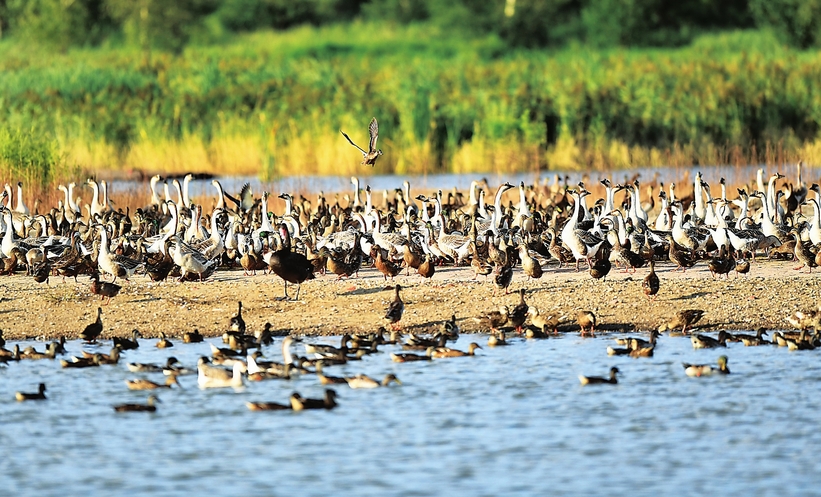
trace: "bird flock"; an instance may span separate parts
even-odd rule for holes
[[[445,265],[470,268],[476,278],[492,279],[494,291],[508,293],[516,269],[532,280],[566,266],[587,271],[593,279],[604,281],[614,267],[629,273],[650,266],[640,288],[652,300],[664,286],[654,268],[662,264],[684,271],[699,263],[707,266],[714,277],[749,274],[762,259],[783,258],[795,260],[798,269],[810,272],[821,263],[821,199],[818,184],[805,185],[800,161],[793,182],[777,171],[765,179],[763,169],[733,195],[722,178],[717,196],[699,172],[685,194],[677,194],[675,183],[642,186],[637,177],[620,185],[603,178],[596,189],[555,175],[553,183],[519,184],[517,201],[506,200],[505,193],[518,187],[504,181],[493,190],[487,182],[473,181],[468,192],[438,190],[429,195],[411,195],[408,180],[380,196],[367,187],[362,191],[358,177],[352,177],[353,194],[328,196],[318,191],[312,199],[296,193],[280,192],[284,207],[280,214],[270,209],[268,191],[256,197],[247,183],[235,195],[225,191],[217,179],[211,181],[215,194],[194,200],[189,192],[192,174],[180,180],[155,176],[150,180],[147,204],[133,210],[119,207],[109,196],[106,181],[87,180],[92,198],[85,203],[73,183],[58,186],[64,198],[52,208],[29,209],[18,181],[16,194],[8,183],[0,196],[0,274],[22,274],[48,286],[50,278],[88,276],[91,291],[107,303],[118,295],[123,280],[146,278],[158,283],[172,276],[182,283],[207,281],[217,271],[243,270],[244,274],[269,273],[284,281],[284,299],[299,299],[302,284],[328,272],[340,279],[357,277],[362,265],[372,265],[387,281],[412,271],[427,280]],[[508,344],[502,326],[536,339],[556,334],[558,319],[526,305],[522,291],[518,305],[476,317],[489,324],[493,346]],[[293,361],[261,367],[256,359],[226,359],[232,370],[214,369],[215,355],[198,363],[199,386],[240,386],[244,375],[290,375],[294,369],[309,367],[305,361],[294,367]],[[454,316],[447,329],[432,338],[413,337],[407,345],[420,347],[424,354],[394,354],[393,359],[402,362],[475,354],[478,344],[465,352],[445,347],[457,324]],[[795,337],[782,334],[772,338],[796,349],[818,346],[818,319],[794,316],[804,332]],[[363,154],[362,164],[373,165],[383,151],[376,148],[379,127],[375,118],[370,122],[368,151],[360,147],[343,131],[344,137]],[[110,354],[95,354],[63,362],[67,368],[117,363],[122,347],[116,345]],[[395,333],[400,329],[404,307],[399,284],[385,314],[385,324]],[[294,410],[335,407],[335,394],[329,391],[324,399],[305,399],[294,393],[287,405]],[[701,310],[691,309],[677,313],[668,326],[685,334],[702,316]],[[646,357],[653,354],[655,334],[645,346],[636,341],[612,353]],[[2,362],[58,354],[62,345],[56,342],[45,353],[4,351]],[[242,329],[233,325],[227,339],[236,342],[229,349],[244,355],[250,345]],[[592,336],[597,325],[594,313],[582,310],[577,316],[581,334]],[[100,308],[96,320],[79,335],[86,341],[96,341],[102,330]],[[696,376],[728,371],[725,358],[716,369],[706,365],[686,366]],[[344,360],[369,353],[368,347],[349,348],[343,337]],[[718,339],[693,334],[703,348],[712,339],[721,346],[735,338],[728,333]],[[617,367],[606,378],[584,377],[582,383],[617,383]],[[381,344],[379,336],[357,338],[357,343]],[[603,189],[603,197],[593,200],[591,190]],[[292,298],[288,293],[288,284],[297,286]]]

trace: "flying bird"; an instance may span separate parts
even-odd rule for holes
[[[352,145],[362,152],[364,158],[360,165],[367,165],[374,166],[377,158],[383,154],[382,150],[376,148],[378,136],[378,124],[375,116],[371,121],[369,127],[369,134],[370,138],[368,151],[365,150],[352,141],[352,140],[344,131],[339,130],[348,141]]]

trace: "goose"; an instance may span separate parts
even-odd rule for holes
[[[677,244],[691,251],[704,250],[710,238],[710,233],[706,229],[695,227],[684,229],[682,224],[683,220],[683,214],[681,202],[674,202],[673,207],[676,211],[673,226],[671,233],[673,238]]]
[[[350,388],[355,389],[370,389],[380,387],[388,387],[392,381],[399,385],[402,385],[401,381],[393,374],[387,374],[381,382],[378,381],[364,374],[361,374],[354,377],[346,377],[345,380]]]
[[[707,376],[715,374],[729,374],[730,370],[727,366],[728,359],[726,355],[723,355],[718,358],[718,366],[717,368],[710,365],[702,365],[704,364],[697,365],[686,363],[681,363],[685,369],[685,373],[687,376],[694,377]]]
[[[107,228],[97,223],[96,227],[100,228],[100,248],[97,260],[99,269],[104,272],[114,276],[112,283],[119,277],[128,280],[143,263],[124,256],[110,253]]]
[[[246,370],[245,364],[239,361],[234,363],[232,372],[224,369],[211,366],[207,363],[207,358],[201,358],[198,364],[198,385],[201,389],[233,387],[238,388],[243,386],[243,374]]]
[[[561,235],[562,242],[572,253],[576,261],[576,270],[579,271],[579,263],[583,258],[588,262],[588,268],[592,267],[592,259],[598,252],[604,241],[587,231],[581,229],[577,229],[580,208],[582,201],[590,192],[583,190],[570,192],[572,196],[575,200],[572,217],[568,220],[563,229]]]
[[[369,148],[367,152],[352,141],[352,140],[344,131],[340,130],[340,131],[350,144],[359,150],[363,155],[363,159],[360,165],[367,165],[374,166],[377,158],[383,154],[382,150],[376,148],[378,137],[378,123],[375,117],[373,117],[369,125]]]
[[[579,375],[579,380],[582,385],[605,384],[618,384],[617,375],[620,371],[617,367],[611,367],[608,378],[593,376],[589,376]]]
[[[121,404],[113,406],[113,409],[117,412],[156,412],[157,409],[155,404],[160,403],[160,401],[155,395],[150,395],[147,399],[147,404],[139,404],[131,403]]]
[[[204,281],[204,278],[212,273],[219,261],[219,258],[211,259],[207,259],[204,255],[182,240],[177,234],[169,238],[176,243],[176,249],[172,248],[171,252],[174,263],[180,267],[180,276],[178,281],[182,282],[190,275],[197,275],[200,282]]]

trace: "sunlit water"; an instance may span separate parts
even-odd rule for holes
[[[786,175],[790,181],[794,181],[795,167],[791,166],[776,167],[752,166],[692,166],[683,167],[639,168],[606,172],[572,171],[568,172],[552,171],[514,173],[502,175],[492,173],[411,175],[369,175],[369,170],[363,170],[359,177],[361,190],[369,185],[374,192],[381,195],[381,191],[401,188],[403,181],[408,180],[411,186],[411,193],[439,188],[449,190],[454,187],[464,191],[468,189],[472,181],[486,179],[492,187],[506,181],[516,185],[523,181],[527,184],[544,183],[552,184],[556,175],[569,177],[569,184],[573,185],[583,180],[596,183],[606,177],[617,183],[623,183],[636,174],[642,183],[654,180],[667,184],[685,180],[692,182],[697,172],[701,171],[704,181],[717,185],[722,176],[730,185],[746,183],[755,180],[757,170],[762,167],[765,171],[765,180],[776,171]],[[228,193],[237,193],[246,181],[257,195],[264,189],[275,195],[281,192],[354,192],[350,176],[298,176],[284,177],[263,183],[258,177],[219,177],[220,182]],[[216,195],[216,191],[209,180],[192,180],[188,188],[193,197]],[[111,194],[115,197],[118,192],[147,190],[144,182],[118,180],[111,184]],[[815,178],[816,170],[806,165],[804,169],[805,181]]]
[[[162,382],[163,374],[139,375],[127,372],[126,362],[163,362],[172,354],[189,367],[210,350],[207,344],[179,344],[163,352],[152,347],[154,340],[143,340],[139,350],[125,352],[120,365],[62,371],[57,361],[23,361],[0,369],[0,443],[4,454],[0,461],[3,495],[135,494],[170,495],[663,495],[806,495],[819,494],[821,433],[819,427],[821,363],[816,352],[789,352],[784,348],[731,345],[727,351],[693,350],[687,338],[662,337],[654,358],[640,360],[605,356],[610,337],[587,338],[570,335],[539,341],[512,340],[512,346],[480,349],[475,357],[435,360],[431,363],[392,363],[387,352],[397,347],[385,346],[382,353],[326,371],[334,375],[368,374],[379,379],[393,371],[404,384],[375,390],[356,390],[337,385],[340,406],[332,411],[250,412],[245,401],[285,401],[293,391],[319,398],[324,388],[314,376],[247,384],[244,389],[199,390],[195,376],[180,377],[184,389],[162,390],[157,414],[113,412],[112,404],[145,401],[148,393],[128,391],[123,380],[141,376]],[[729,356],[730,376],[686,378],[681,362],[713,363],[722,352]],[[613,364],[623,371],[620,384],[581,387],[577,374],[604,375]],[[34,391],[41,380],[48,385],[46,402],[14,402],[14,391]],[[68,342],[69,354],[85,349],[108,352],[108,345],[98,347]],[[462,336],[456,346],[465,350],[472,340],[484,345],[486,336]],[[279,360],[279,342],[265,350],[269,359]]]

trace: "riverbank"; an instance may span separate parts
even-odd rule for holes
[[[161,331],[173,339],[197,328],[204,336],[218,336],[227,330],[229,318],[235,314],[238,300],[243,301],[243,315],[250,333],[270,322],[275,334],[326,335],[374,331],[380,325],[387,306],[393,296],[392,285],[371,267],[361,270],[359,278],[339,281],[329,274],[303,284],[299,301],[279,301],[283,294],[282,279],[269,275],[244,276],[242,271],[219,271],[205,283],[152,283],[143,276],[135,276],[107,306],[91,293],[87,276],[64,282],[52,277],[50,287],[21,275],[0,278],[0,325],[6,340],[76,338],[86,325],[94,320],[97,306],[103,307],[104,339],[129,336],[137,328],[145,338],[157,337]],[[593,310],[599,319],[599,332],[657,329],[679,310],[695,308],[707,311],[698,326],[707,330],[789,329],[787,318],[793,311],[814,309],[821,296],[821,285],[815,275],[793,270],[793,261],[762,261],[754,263],[749,276],[714,280],[703,262],[684,273],[671,271],[673,266],[665,262],[656,267],[662,283],[656,301],[649,301],[640,288],[647,268],[630,275],[613,269],[606,281],[595,281],[586,273],[550,265],[540,280],[528,281],[517,267],[509,295],[496,291],[493,281],[472,280],[471,268],[440,268],[430,281],[416,275],[396,277],[406,308],[401,324],[404,331],[427,333],[437,330],[454,313],[463,333],[488,332],[488,326],[475,319],[502,305],[514,306],[519,301],[515,291],[525,287],[528,305],[538,307],[542,313],[560,315],[560,330],[576,332],[575,313],[583,309]],[[290,286],[289,293],[293,297],[296,289]]]

